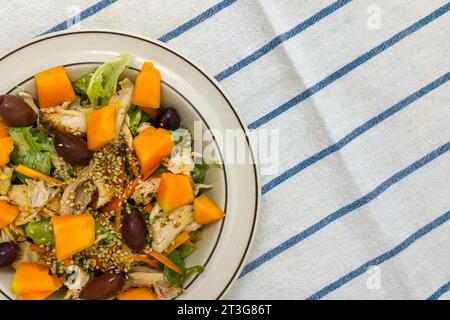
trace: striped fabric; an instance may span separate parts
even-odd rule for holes
[[[449,87],[450,71],[450,2],[439,0],[374,0],[369,2],[361,0],[194,0],[189,1],[103,0],[95,3],[85,0],[60,0],[42,1],[19,0],[2,3],[2,31],[0,35],[0,55],[39,35],[69,29],[109,28],[139,34],[165,42],[200,65],[217,79],[240,111],[250,131],[280,129],[280,169],[276,174],[262,177],[262,205],[259,229],[248,263],[228,297],[235,299],[450,299],[450,101]]]

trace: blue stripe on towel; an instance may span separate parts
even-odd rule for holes
[[[321,10],[317,13],[288,31],[278,36],[265,45],[254,52],[233,65],[224,70],[215,76],[217,81],[221,81],[225,79],[247,66],[260,58],[277,47],[284,42],[290,39],[323,19],[340,8],[352,1],[353,0],[340,0],[335,2],[329,6]]]
[[[336,143],[322,150],[284,172],[267,183],[262,188],[262,193],[264,194],[276,187],[300,172],[324,158],[338,151],[364,133],[376,125],[390,117],[406,107],[423,96],[427,94],[450,80],[450,72],[447,73],[427,85],[396,104],[363,124],[348,134]]]
[[[365,273],[371,266],[378,265],[394,257],[405,250],[415,242],[423,237],[446,222],[450,219],[450,211],[447,211],[446,213],[417,231],[397,246],[381,255],[365,263],[359,267],[338,280],[320,290],[316,293],[310,296],[307,300],[316,300],[320,299],[331,292],[336,290],[357,277]]]
[[[90,7],[80,12],[79,19],[79,21],[85,20],[87,18],[106,8],[112,4],[118,1],[119,0],[102,0]],[[68,29],[68,27],[73,25],[78,17],[79,16],[75,16],[70,18],[63,22],[62,22],[43,33],[38,36],[40,36],[48,34],[54,32],[62,31]]]
[[[331,223],[361,207],[372,201],[392,186],[414,172],[440,156],[449,150],[450,150],[450,141],[444,145],[438,148],[389,178],[369,193],[357,200],[332,213],[307,229],[299,233],[247,264],[242,272],[240,276],[241,277],[261,266],[261,265],[274,258],[288,249],[321,230]]]
[[[238,0],[225,0],[221,2],[203,12],[196,17],[183,24],[171,31],[160,37],[159,40],[163,42],[167,42],[177,37],[196,26],[205,20],[209,19],[209,18],[237,1]]]
[[[248,127],[251,129],[255,129],[263,125],[272,120],[301,102],[305,100],[361,65],[370,60],[408,36],[419,30],[433,21],[446,13],[450,10],[450,3],[447,4],[434,11],[430,14],[415,23],[369,51],[360,56],[337,71],[328,76],[319,82],[301,93],[252,123]]]
[[[429,297],[428,296],[427,300],[438,300],[441,296],[450,291],[450,281],[448,282],[442,286],[435,292]]]

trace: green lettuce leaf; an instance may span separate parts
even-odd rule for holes
[[[130,120],[130,130],[133,136],[135,136],[137,133],[138,128],[141,122],[142,116],[143,111],[136,106],[132,106],[129,111],[128,113]]]
[[[221,164],[216,162],[208,163],[207,163],[203,160],[202,159],[202,163],[196,164],[194,169],[192,172],[192,178],[195,184],[196,183],[203,183],[205,178],[206,172],[207,170],[211,168],[222,169],[222,165]]]
[[[8,130],[14,142],[15,148],[11,155],[11,163],[15,165],[23,164],[24,165],[38,171],[49,175],[52,168],[52,161],[51,156],[56,153],[52,139],[47,136],[43,131],[37,128],[27,127],[22,127],[20,128],[9,128]]]
[[[133,57],[127,54],[121,54],[119,57],[106,62],[95,70],[90,79],[87,89],[87,95],[92,105],[103,106],[107,104],[112,95],[116,94],[118,79],[121,74],[129,65],[133,61]]]
[[[194,273],[201,273],[204,271],[204,267],[199,265],[187,268],[186,269],[185,262],[185,258],[191,254],[195,250],[187,245],[183,245],[176,249],[167,256],[178,268],[181,272],[181,274],[174,271],[166,266],[164,266],[164,276],[167,281],[171,284],[175,286],[181,286],[184,280],[189,276]]]
[[[95,72],[90,72],[90,73],[85,75],[79,79],[72,83],[74,89],[76,93],[82,96],[87,96],[87,92],[90,81],[94,73]]]
[[[202,161],[203,162],[199,164],[195,164],[195,167],[192,173],[192,178],[195,184],[196,183],[203,183],[205,178],[206,171],[209,167],[206,163]]]

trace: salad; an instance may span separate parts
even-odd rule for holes
[[[23,90],[16,96],[7,94],[0,96],[0,268],[12,266],[15,270],[10,289],[22,300],[42,300],[63,289],[65,299],[89,299],[150,300],[175,298],[183,292],[183,283],[190,275],[202,273],[203,266],[187,266],[184,260],[196,250],[196,242],[200,240],[202,227],[224,218],[225,214],[203,191],[213,186],[204,184],[205,172],[214,164],[207,164],[193,150],[191,132],[182,126],[182,120],[176,108],[161,106],[161,74],[151,62],[144,63],[135,81],[123,77],[123,73],[133,61],[133,56],[122,54],[72,82],[63,66],[59,66],[35,75],[36,98]]]

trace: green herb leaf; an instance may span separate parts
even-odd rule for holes
[[[74,167],[68,163],[61,157],[57,155],[53,155],[52,158],[52,163],[54,168],[55,168],[53,172],[52,171],[52,176],[58,179],[65,181],[73,177],[75,177],[76,173],[76,171]]]
[[[115,240],[115,236],[113,232],[112,232],[107,228],[103,226],[97,221],[95,221],[95,232],[96,236],[100,235],[107,234],[106,238],[99,242],[102,243],[103,241],[106,243],[108,243],[114,240]]]
[[[200,265],[198,265],[186,269],[185,276],[185,278],[189,277],[190,275],[195,273],[200,274],[204,271],[204,267]]]
[[[167,256],[179,269],[183,273],[179,274],[166,266],[164,266],[164,275],[166,280],[171,284],[175,286],[181,286],[184,280],[189,276],[194,273],[201,273],[204,271],[204,267],[199,265],[194,267],[186,268],[185,263],[185,258],[189,256],[195,250],[191,247],[186,245],[182,245],[176,249]]]
[[[185,259],[187,257],[193,253],[196,250],[192,247],[184,244],[180,246],[176,249],[180,254],[181,258]]]

